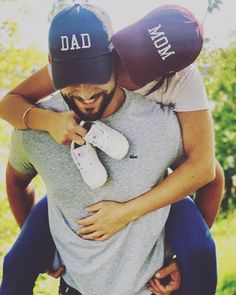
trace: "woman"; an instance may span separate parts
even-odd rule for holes
[[[139,91],[164,104],[174,103],[182,130],[186,159],[178,168],[159,185],[152,190],[149,194],[158,195],[158,208],[177,201],[188,194],[205,185],[198,193],[196,201],[208,225],[212,225],[218,209],[221,197],[223,176],[220,168],[217,163],[215,172],[215,164],[213,142],[212,122],[204,98],[205,94],[199,73],[194,65],[184,68],[193,62],[200,52],[202,44],[202,37],[200,27],[192,14],[182,8],[174,6],[164,6],[152,12],[135,24],[114,35],[113,42],[116,50],[121,59],[118,84],[131,90],[136,90],[147,83],[151,82],[151,90],[149,85]],[[79,144],[83,143],[83,139],[80,135],[83,131],[81,127],[75,124],[75,116],[74,112],[62,113],[56,113],[35,108],[27,101],[34,102],[53,91],[53,86],[46,67],[7,94],[0,105],[1,116],[18,128],[30,128],[48,131],[58,143],[67,143],[73,140]],[[174,35],[172,39],[168,36],[168,26],[170,22],[169,31],[179,33],[183,30],[183,26],[189,27],[193,24],[190,34],[194,34],[198,41],[192,44],[184,57],[183,50],[179,50],[184,62],[179,63],[179,57],[177,53],[179,43],[183,47],[185,45],[182,39],[178,42],[178,36]],[[166,291],[154,279],[151,283],[151,292]],[[181,290],[182,294],[190,294],[194,289],[193,285],[188,289]],[[175,251],[181,261],[181,255],[169,238],[170,245]],[[18,221],[21,225],[26,217],[27,213],[23,216],[18,217]],[[177,16],[177,24],[173,24],[173,13]],[[157,61],[159,68],[153,63],[154,56]],[[185,187],[180,187],[179,183],[187,183]],[[132,51],[127,50],[127,42],[131,47]],[[214,198],[215,202],[208,202],[209,198]],[[186,18],[192,21],[186,25]],[[36,88],[31,89],[31,85],[37,85]],[[198,288],[197,294],[203,294]],[[136,50],[132,50],[132,43]],[[147,48],[151,48],[147,55]],[[189,35],[185,34],[188,41]],[[152,81],[157,78],[157,83]],[[48,125],[43,125],[46,120]],[[165,31],[159,30],[165,27]],[[29,213],[32,204],[28,208]],[[214,286],[210,284],[213,291]],[[168,51],[171,47],[174,50]],[[131,35],[136,37],[131,39]],[[133,52],[138,52],[137,56]],[[172,221],[172,226],[176,223]],[[143,30],[146,25],[146,31]],[[188,102],[191,97],[191,103]],[[183,268],[181,268],[183,276]]]

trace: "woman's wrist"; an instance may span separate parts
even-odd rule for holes
[[[129,216],[130,222],[135,220],[139,218],[147,213],[148,213],[145,209],[144,211],[144,207],[142,203],[143,203],[142,196],[137,197],[139,198],[133,199],[131,200],[126,202],[126,208],[128,216]]]
[[[25,117],[25,122],[27,122],[26,126],[31,129],[45,131],[49,132],[51,124],[51,122],[54,122],[55,125],[55,116],[57,113],[52,111],[39,108],[35,107],[32,107]]]

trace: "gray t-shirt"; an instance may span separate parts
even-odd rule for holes
[[[47,132],[28,130],[15,130],[12,137],[10,160],[11,164],[18,172],[27,173],[37,170],[47,186],[50,229],[58,251],[66,267],[64,278],[68,284],[77,289],[84,295],[145,295],[150,294],[146,286],[147,282],[162,265],[164,252],[164,226],[169,213],[170,205],[148,214],[129,224],[109,239],[104,241],[98,241],[84,240],[76,234],[78,227],[75,220],[87,216],[85,207],[102,200],[112,200],[122,202],[132,199],[148,191],[163,179],[167,168],[174,164],[183,154],[180,128],[175,113],[168,107],[163,107],[155,102],[134,93],[126,91],[126,100],[120,109],[115,113],[102,121],[113,128],[117,129],[127,137],[130,147],[127,156],[122,160],[115,160],[98,150],[98,154],[108,173],[109,177],[105,185],[98,189],[92,190],[83,181],[79,171],[71,159],[70,147],[57,144]],[[59,93],[50,100],[42,103],[42,107],[62,111],[68,110]]]

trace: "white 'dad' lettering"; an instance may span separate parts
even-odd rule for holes
[[[170,56],[176,53],[174,52],[176,51],[169,51],[171,47],[169,41],[164,32],[159,31],[161,27],[160,23],[159,25],[151,29],[148,29],[148,31],[153,42],[155,47],[158,49],[158,52],[163,60],[165,60]]]
[[[74,35],[73,33],[71,38],[70,38],[67,36],[61,36],[61,51],[76,50],[86,48],[90,48],[91,46],[91,44],[90,35],[86,33],[82,34],[79,34],[80,38],[76,37],[75,33]]]

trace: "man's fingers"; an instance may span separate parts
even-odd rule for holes
[[[172,262],[172,263],[165,267],[164,267],[157,272],[154,276],[158,279],[163,278],[178,270],[178,267],[176,263],[174,262]]]
[[[159,287],[155,284],[154,279],[151,279],[149,282],[149,288],[151,288],[151,290],[150,291],[154,293],[154,294],[162,294],[162,292]],[[155,293],[154,292],[155,290]]]
[[[148,290],[153,294],[158,295],[162,295],[162,294],[158,292],[151,287],[148,287]]]
[[[166,294],[168,294],[172,292],[177,290],[179,288],[179,284],[175,281],[170,281],[170,283],[166,285],[165,286],[161,284],[161,282],[157,279],[154,278],[153,281],[153,286],[157,289],[161,291],[161,293]]]
[[[60,267],[56,270],[47,270],[46,273],[52,277],[57,278],[61,277],[65,270],[65,267],[61,266],[63,267]]]
[[[160,282],[159,280],[154,278],[153,281],[152,287],[153,287],[158,290],[161,294],[168,294],[170,292],[169,288],[166,287],[168,286],[163,286]]]

